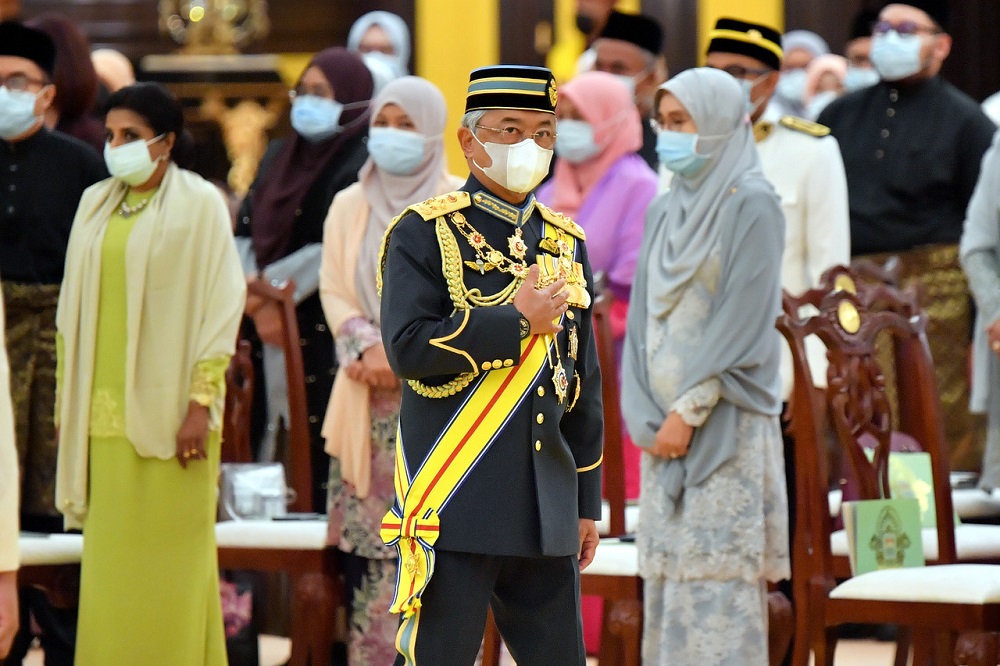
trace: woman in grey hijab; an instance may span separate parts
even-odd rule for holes
[[[979,486],[988,492],[1000,487],[1000,261],[1000,146],[999,133],[983,159],[979,180],[968,207],[964,230],[960,245],[961,261],[977,306],[977,315],[972,352],[972,391],[969,411],[988,414],[988,432]]]
[[[773,326],[780,307],[780,270],[784,225],[778,197],[761,172],[740,85],[724,71],[697,68],[679,74],[661,87],[655,101],[660,128],[657,149],[662,164],[674,172],[671,189],[651,204],[630,307],[623,363],[622,412],[635,443],[644,449],[638,537],[640,575],[645,579],[643,664],[767,664],[766,582],[789,577],[787,509],[780,428],[779,334]]]

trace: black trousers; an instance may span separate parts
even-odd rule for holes
[[[580,611],[580,578],[577,557],[532,558],[437,551],[433,576],[421,599],[422,604],[412,617],[402,619],[396,645],[400,650],[395,666],[473,666],[483,638],[488,607],[492,607],[499,630],[519,666],[583,666],[586,662]]]

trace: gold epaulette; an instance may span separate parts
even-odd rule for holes
[[[463,191],[456,191],[450,193],[438,196],[410,206],[407,210],[412,211],[418,214],[426,221],[430,221],[442,216],[462,209],[471,205],[470,194]]]
[[[560,213],[554,211],[536,200],[536,206],[543,218],[549,223],[583,241],[586,241],[586,235],[583,229],[571,219]]]
[[[793,116],[783,116],[779,121],[782,126],[817,138],[829,135],[831,131],[830,128],[824,125],[801,118]]]
[[[438,196],[410,206],[392,220],[388,226],[382,240],[379,251],[376,279],[378,295],[382,295],[383,273],[386,258],[385,254],[388,247],[390,237],[395,227],[408,213],[413,212],[419,215],[426,221],[430,221],[447,214],[470,206],[470,197],[468,193],[463,191],[457,191],[447,194]]]

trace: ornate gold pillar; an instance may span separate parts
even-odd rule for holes
[[[467,173],[466,163],[454,135],[463,112],[469,72],[476,67],[497,64],[499,57],[499,0],[416,0],[415,42],[417,49],[417,74],[435,83],[443,92],[448,105],[448,123],[444,140],[451,172],[462,175]]]

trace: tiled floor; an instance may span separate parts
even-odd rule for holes
[[[867,640],[846,640],[839,642],[835,659],[836,666],[888,666],[893,663],[894,644]],[[260,666],[280,666],[287,661],[290,651],[290,642],[285,638],[270,636],[265,636],[260,639],[261,657]],[[40,651],[33,651],[25,661],[23,666],[43,666],[43,659]],[[596,660],[592,659],[587,661],[589,666],[596,666]],[[512,666],[513,662],[506,662]]]

